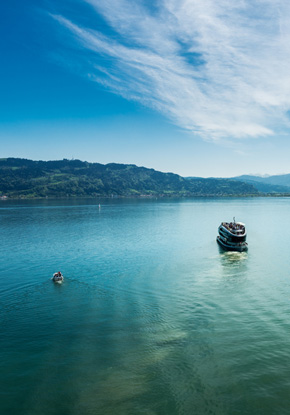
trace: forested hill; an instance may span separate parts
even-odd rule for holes
[[[112,163],[105,165],[97,163],[83,162],[79,160],[37,161],[15,158],[0,159],[0,196],[33,198],[46,197],[92,197],[125,196],[213,196],[240,195],[253,195],[258,193],[252,184],[226,179],[207,179],[199,178],[187,179],[172,173],[163,173],[150,169],[133,165],[117,164]]]

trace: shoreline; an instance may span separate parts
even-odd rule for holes
[[[95,196],[81,196],[77,195],[73,196],[59,196],[40,197],[10,196],[0,197],[0,201],[4,202],[14,200],[63,200],[86,199],[96,200],[105,199],[162,199],[169,198],[167,199],[178,198],[184,199],[199,198],[255,198],[255,197],[259,198],[263,197],[267,198],[284,197],[290,197],[290,193],[286,193],[274,194],[268,193],[270,194],[222,194],[224,195],[216,194],[207,194],[185,195],[172,194],[144,195],[117,195],[109,196],[105,195]]]

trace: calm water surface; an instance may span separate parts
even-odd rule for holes
[[[0,262],[0,326],[0,413],[6,415],[116,415],[177,415],[290,414],[290,198],[236,199],[152,200],[112,200],[96,201],[90,200],[21,202],[1,201],[0,208],[1,251]],[[219,223],[223,220],[232,220],[233,216],[247,224],[249,253],[225,253],[220,250],[215,240]],[[62,285],[51,283],[52,274],[60,269],[66,277]]]

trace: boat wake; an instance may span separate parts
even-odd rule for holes
[[[223,252],[222,255],[224,257],[229,261],[233,262],[246,260],[248,256],[247,252],[227,251],[229,252]]]
[[[234,268],[244,266],[249,255],[245,252],[227,251],[229,252],[224,252],[220,254],[221,263],[223,267],[230,268]]]

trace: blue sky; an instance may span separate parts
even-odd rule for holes
[[[137,0],[10,0],[0,4],[0,133],[1,157],[23,157],[37,160],[72,158],[103,163],[115,162],[135,164],[188,176],[227,177],[243,174],[276,174],[289,173],[290,132],[290,4],[285,0],[218,0],[157,0],[153,2]]]

